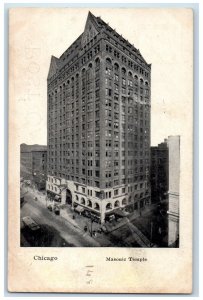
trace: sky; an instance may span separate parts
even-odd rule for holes
[[[51,55],[58,57],[67,49],[84,30],[89,9],[96,16],[100,17],[139,50],[147,62],[152,64],[151,83],[151,145],[157,145],[170,135],[179,135],[187,137],[187,133],[191,131],[192,121],[192,50],[192,11],[188,9],[136,9],[94,8],[81,8],[61,9],[51,8],[47,9],[22,8],[10,10],[9,43],[9,74],[10,78],[9,83],[10,108],[9,112],[10,118],[10,127],[15,129],[17,143],[38,144],[46,144],[47,136],[46,130],[47,124],[47,77]]]

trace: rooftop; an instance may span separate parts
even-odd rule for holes
[[[25,152],[40,151],[47,151],[47,146],[45,145],[40,145],[36,144],[32,145],[28,145],[24,143],[20,145],[20,152]]]

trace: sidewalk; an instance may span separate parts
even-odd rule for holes
[[[80,216],[75,212],[73,211],[69,205],[66,205],[62,208],[60,208],[60,217],[70,224],[75,228],[77,229],[78,233],[94,246],[96,247],[101,246],[99,242],[100,241],[97,241],[96,237],[92,237],[90,236],[90,232],[85,232],[84,230],[84,226],[88,224],[86,224],[88,219],[82,216]],[[48,203],[49,203],[46,198],[46,195],[45,195],[41,192],[30,187],[27,187],[28,192],[32,195],[33,195],[33,200],[36,196],[38,202],[45,207],[47,207]],[[93,222],[92,230],[96,230],[95,222],[94,224]],[[75,217],[75,219],[72,218],[73,214]],[[57,218],[59,217],[58,215]]]
[[[109,241],[108,234],[126,225],[128,225],[137,243],[142,247],[150,247],[150,241],[146,237],[132,222],[136,219],[147,214],[152,210],[155,205],[148,206],[144,208],[141,212],[135,211],[127,216],[123,218],[118,221],[108,222],[102,225],[93,221],[91,225],[91,220],[88,218],[79,214],[72,209],[70,205],[63,205],[61,208],[59,203],[60,211],[60,217],[77,229],[80,234],[96,246],[110,247],[113,244]],[[46,196],[41,192],[30,187],[27,187],[28,191],[33,195],[33,198],[37,197],[38,201],[45,207],[50,203],[47,201]],[[105,227],[107,231],[107,235],[104,233],[98,233],[98,231],[101,227]],[[91,232],[96,232],[96,236],[91,237]],[[83,231],[85,226],[87,226],[87,231]]]

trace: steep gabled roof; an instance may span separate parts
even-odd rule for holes
[[[87,20],[86,22],[85,29],[86,30],[88,26],[88,23],[93,23],[91,24],[95,25],[96,29],[99,30],[102,28],[101,24],[99,24],[98,19],[98,17],[95,17],[89,10]]]
[[[50,66],[48,74],[48,79],[49,79],[60,70],[63,66],[72,61],[72,60],[76,55],[79,56],[80,54],[80,48],[82,48],[90,40],[102,30],[103,31],[104,30],[108,35],[108,33],[118,40],[122,45],[123,43],[123,47],[131,48],[131,51],[133,51],[137,57],[147,64],[147,63],[141,54],[140,51],[131,44],[124,38],[113,29],[99,17],[94,16],[89,10],[84,30],[82,34],[77,38],[59,58],[54,57],[53,55],[51,58]]]
[[[116,32],[117,31],[113,29],[99,17],[95,17],[90,11],[88,15],[89,17],[89,14],[96,24],[97,24],[98,28],[107,30],[107,32],[109,32],[114,35],[122,42],[124,42],[128,46],[135,52],[137,56],[147,64],[147,63],[141,54],[139,50],[140,49],[135,48],[134,45],[130,44],[130,42],[123,37],[123,36]]]
[[[57,71],[59,66],[59,59],[54,56],[51,56],[51,61],[48,74],[48,79],[52,77]]]

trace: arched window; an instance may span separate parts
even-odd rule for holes
[[[98,58],[96,58],[95,62],[96,68],[99,68],[100,66],[100,59]]]
[[[115,200],[114,207],[120,207],[120,203],[118,200],[116,202]]]
[[[106,62],[107,64],[111,64],[112,63],[110,58],[106,58]]]
[[[112,204],[110,203],[109,202],[106,206],[106,210],[112,209]]]
[[[143,80],[144,79],[140,78],[140,84],[143,84]]]
[[[127,200],[124,198],[122,201],[122,205],[126,205],[127,204]]]
[[[78,195],[77,194],[75,198],[77,202],[78,201],[79,201]]]
[[[130,204],[132,202],[132,198],[133,197],[129,196],[128,201]]]
[[[93,79],[92,78],[93,74],[92,63],[91,63],[88,65],[89,69],[87,71],[87,80]]]
[[[129,70],[128,75],[128,76],[132,77],[132,74]]]
[[[148,86],[148,81],[145,81],[145,85]]]
[[[138,76],[136,74],[134,77],[136,81],[138,80]]]
[[[82,70],[82,76],[85,76],[86,72],[86,69],[84,67]]]
[[[82,196],[81,200],[81,204],[85,205],[85,200]]]
[[[100,210],[100,207],[98,203],[96,202],[94,205],[94,209],[96,210]]]
[[[114,65],[114,70],[117,71],[119,70],[119,66],[116,62]]]
[[[123,68],[122,68],[121,72],[122,70],[122,75],[126,75],[126,70],[127,69]]]
[[[90,207],[92,207],[92,203],[89,199],[87,202],[87,206]]]

